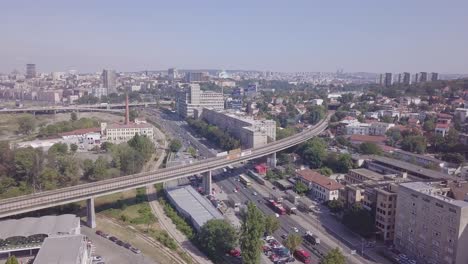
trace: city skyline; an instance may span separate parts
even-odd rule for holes
[[[173,67],[193,69],[207,68],[220,69],[238,69],[283,72],[333,72],[343,67],[347,72],[415,72],[466,73],[465,66],[468,56],[466,49],[468,38],[463,32],[463,27],[468,21],[463,12],[468,6],[465,2],[459,1],[451,5],[441,6],[434,1],[415,1],[403,4],[363,1],[359,4],[342,2],[320,3],[299,2],[293,6],[280,2],[251,2],[222,3],[206,1],[200,3],[182,2],[177,3],[140,1],[136,3],[116,2],[86,2],[79,6],[70,7],[59,1],[44,2],[24,1],[6,3],[0,12],[6,26],[0,30],[5,39],[0,55],[4,59],[0,63],[0,72],[9,72],[14,69],[22,71],[27,63],[36,63],[38,72],[64,71],[74,69],[80,72],[95,72],[108,68],[124,71],[161,70]]]

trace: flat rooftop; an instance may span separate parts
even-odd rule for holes
[[[403,183],[399,185],[401,186],[435,198],[442,202],[448,203],[456,206],[464,208],[464,207],[468,207],[468,202],[461,200],[452,199],[452,198],[439,194],[439,191],[444,189],[445,191],[447,188],[447,186],[440,186],[439,183],[416,182],[410,182],[406,183]]]
[[[0,239],[6,239],[10,237],[19,236],[27,237],[32,235],[41,234],[51,235],[62,234],[74,234],[76,229],[80,227],[80,220],[77,216],[70,214],[64,214],[66,215],[50,216],[45,216],[37,218],[30,217],[19,219],[15,219],[0,221]]]
[[[418,178],[418,174],[431,179],[444,179],[457,180],[457,178],[444,173],[424,168],[410,163],[395,159],[376,155],[370,155],[371,159],[387,166],[392,167],[398,167],[401,171],[405,171],[409,174]]]
[[[73,235],[71,236],[65,236],[49,237],[45,239],[43,244],[33,263],[34,264],[72,264],[81,263],[77,261],[80,260],[80,255],[83,253],[86,246],[85,235]]]
[[[379,181],[384,179],[384,175],[380,174],[370,170],[363,168],[359,168],[361,169],[353,169],[349,171],[354,172],[365,177],[365,178],[376,181]]]
[[[201,227],[203,224],[212,219],[224,219],[220,212],[204,197],[197,192],[192,186],[184,186],[172,189],[168,189],[167,193],[177,205],[179,207],[190,215],[195,222]]]

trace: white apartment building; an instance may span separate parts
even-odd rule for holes
[[[243,148],[253,148],[265,145],[276,140],[276,122],[272,120],[258,120],[246,115],[242,112],[226,111],[218,111],[214,109],[210,109],[204,108],[202,111],[201,117],[209,123],[215,125],[220,128],[227,131],[239,140]]]
[[[118,144],[126,142],[132,138],[137,134],[148,137],[149,139],[153,140],[154,133],[152,125],[146,123],[142,123],[138,122],[139,123],[117,124],[113,124],[101,123],[101,134],[103,140],[114,144]]]
[[[194,117],[194,110],[198,110],[200,113],[203,108],[208,108],[218,110],[224,110],[224,100],[223,95],[224,94],[210,91],[201,91],[199,84],[190,84],[190,87],[184,91],[177,94],[176,102],[177,106],[177,112],[180,116],[185,117]]]
[[[464,264],[468,263],[468,232],[467,228],[468,222],[468,203],[466,200],[466,193],[468,193],[468,184],[459,182],[439,182],[433,183],[415,182],[400,184],[397,197],[397,208],[396,212],[394,242],[396,249],[406,254],[415,259],[418,263],[441,264]]]
[[[391,128],[395,126],[394,124],[377,122],[369,124],[367,123],[353,122],[355,123],[351,123],[346,126],[346,134],[349,135],[368,135],[381,136],[385,135],[386,131]]]
[[[309,187],[309,191],[308,195],[320,199],[324,201],[337,200],[339,199],[339,194],[340,190],[344,188],[344,186],[336,181],[329,178],[320,174],[319,173],[309,169],[305,169],[296,172],[297,179]]]

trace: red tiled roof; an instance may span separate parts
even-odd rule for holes
[[[86,128],[84,129],[79,129],[67,132],[59,133],[60,136],[64,136],[79,135],[88,134],[86,133],[100,132],[100,128]]]
[[[297,172],[297,175],[306,181],[307,181],[318,184],[319,185],[326,189],[331,190],[336,190],[340,189],[344,187],[343,185],[327,177],[320,174],[315,171],[309,169],[305,169]]]
[[[450,126],[450,124],[448,123],[437,123],[436,126],[436,128],[445,129],[449,128]]]
[[[355,142],[367,142],[380,143],[384,143],[386,139],[386,137],[384,136],[376,136],[364,135],[360,135],[354,134],[356,135],[351,135],[349,138],[350,141]]]

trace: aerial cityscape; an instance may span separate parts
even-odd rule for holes
[[[468,264],[468,70],[468,38],[465,32],[467,2],[435,7],[436,1],[377,3],[369,0],[351,3],[256,1],[221,2],[85,1],[73,7],[58,0],[6,2],[0,13],[4,22],[0,67],[0,264],[270,264],[300,263],[343,264]]]

